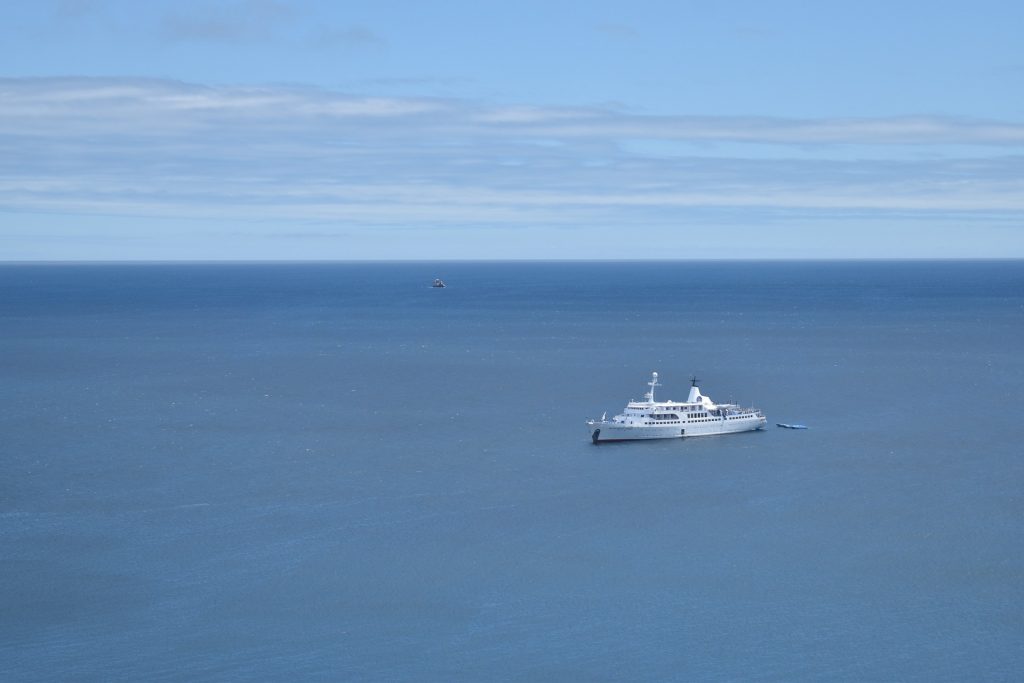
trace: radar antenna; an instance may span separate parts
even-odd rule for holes
[[[696,387],[697,387],[700,380],[695,376],[697,375],[691,375],[691,386]]]

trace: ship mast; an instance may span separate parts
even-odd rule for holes
[[[658,373],[653,371],[652,376],[652,380],[648,384],[651,388],[647,395],[650,403],[653,404],[655,400],[654,393],[654,388],[661,385],[658,382]]]

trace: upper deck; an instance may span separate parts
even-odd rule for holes
[[[696,377],[691,378],[692,385],[686,402],[664,401],[654,401],[655,387],[659,386],[658,373],[654,372],[648,385],[652,388],[645,396],[646,400],[642,401],[630,400],[622,414],[617,417],[632,420],[645,418],[658,419],[691,419],[695,417],[720,417],[761,416],[761,412],[753,407],[745,408],[733,403],[717,404],[709,397],[701,394]]]

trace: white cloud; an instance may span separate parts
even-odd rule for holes
[[[557,140],[588,138],[599,140],[644,139],[702,142],[740,142],[752,144],[939,145],[962,144],[1024,147],[1024,123],[933,117],[901,117],[866,119],[786,119],[759,117],[714,117],[637,115],[608,109],[500,105],[454,100],[358,96],[310,88],[279,86],[235,86],[215,87],[154,79],[0,79],[0,124],[15,132],[30,119],[42,117],[64,124],[68,133],[89,132],[91,122],[141,116],[137,126],[147,128],[147,119],[161,121],[168,116],[179,116],[183,110],[193,110],[192,123],[208,123],[203,114],[225,113],[266,122],[296,122],[326,131],[339,123],[330,117],[409,116],[415,120],[396,122],[395,129],[414,127],[417,134],[426,135],[448,132],[499,139],[530,135]],[[444,112],[444,117],[414,118],[418,115]]]
[[[647,116],[610,110],[490,104],[446,99],[369,97],[298,87],[212,87],[158,79],[0,79],[0,204],[10,211],[288,221],[334,221],[364,225],[512,225],[541,223],[554,226],[668,224],[688,210],[810,211],[837,218],[858,211],[924,214],[1024,215],[1024,126],[1016,123],[927,117],[878,119],[791,120],[763,118]],[[892,150],[888,159],[858,159],[828,152],[870,144]],[[686,154],[686,146],[738,144],[749,153],[714,159],[713,153]],[[672,153],[652,155],[629,142],[639,140],[672,148]],[[802,158],[798,151],[809,144],[825,148],[815,159]],[[955,151],[971,144],[971,158],[956,158]],[[773,146],[769,156],[752,153],[758,146]]]

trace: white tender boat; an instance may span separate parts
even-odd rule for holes
[[[587,422],[593,442],[651,439],[678,438],[750,431],[762,429],[766,426],[766,419],[760,410],[753,408],[743,408],[736,404],[716,404],[708,397],[701,394],[696,377],[691,378],[692,385],[686,402],[655,401],[654,392],[658,384],[658,373],[654,372],[644,401],[630,401],[623,412],[611,419],[591,420]]]

